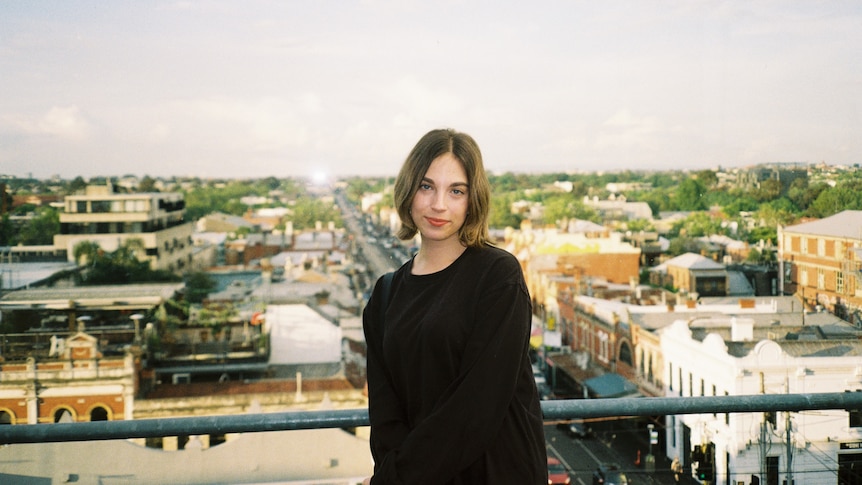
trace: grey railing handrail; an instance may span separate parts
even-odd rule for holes
[[[232,433],[277,431],[324,428],[349,428],[369,425],[367,408],[348,410],[306,411],[130,420],[0,426],[0,444],[84,441]],[[834,409],[843,410],[862,410],[862,392],[830,393],[726,396],[588,399],[542,401],[542,409],[545,421],[622,416],[654,416],[711,413],[731,413],[785,411],[791,412]]]

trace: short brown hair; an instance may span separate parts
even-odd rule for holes
[[[408,155],[397,176],[394,188],[394,202],[402,224],[397,234],[398,239],[407,240],[415,236],[418,230],[410,213],[413,198],[433,160],[449,152],[460,161],[467,175],[468,189],[468,203],[466,219],[458,234],[461,242],[466,246],[478,247],[488,243],[488,218],[490,206],[490,184],[484,169],[481,152],[476,142],[470,135],[450,129],[437,129],[429,132],[420,139]]]

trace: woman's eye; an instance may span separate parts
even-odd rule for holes
[[[424,183],[419,185],[420,190],[430,190],[431,188],[430,184]]]

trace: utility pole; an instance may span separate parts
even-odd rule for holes
[[[760,460],[760,478],[765,480],[766,476],[765,464],[767,451],[766,450],[767,425],[766,413],[764,413],[760,428],[759,448]],[[760,393],[765,395],[765,385],[763,372],[760,372]]]
[[[786,413],[786,421],[785,425],[786,429],[786,444],[787,464],[786,475],[787,479],[786,483],[789,485],[793,485],[792,459],[793,457],[793,446],[791,436],[791,414],[788,410]]]
[[[786,456],[787,454],[786,481],[787,485],[793,485],[792,460],[793,456],[792,429],[791,414],[788,410],[786,414],[785,428],[786,432]],[[785,389],[788,394],[789,392],[789,378],[785,377]]]

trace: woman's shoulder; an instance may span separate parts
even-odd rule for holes
[[[475,266],[489,270],[505,271],[507,272],[516,270],[520,272],[520,263],[514,255],[504,249],[494,246],[485,244],[484,246],[471,248],[470,255],[470,259]]]
[[[476,257],[487,261],[500,260],[517,263],[517,259],[513,254],[506,250],[499,247],[488,244],[482,246],[473,248],[473,253],[476,254]]]

